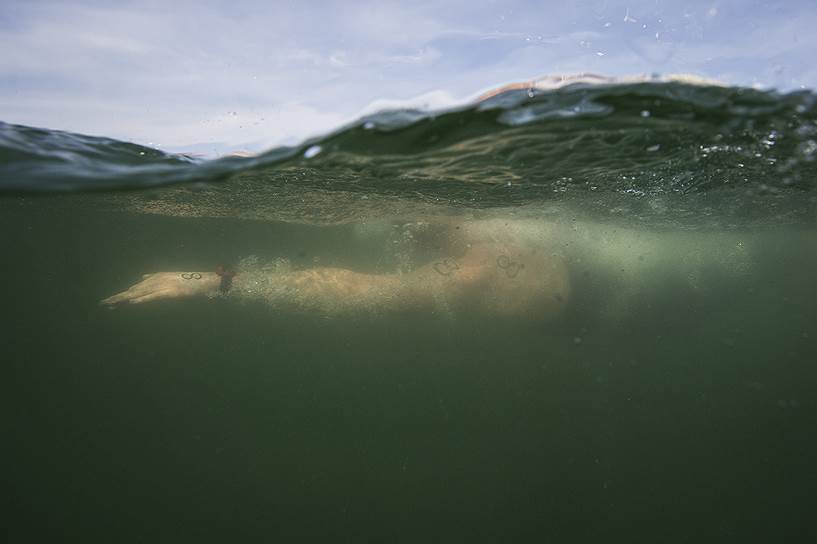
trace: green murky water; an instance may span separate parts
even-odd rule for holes
[[[776,95],[741,89],[645,84],[503,94],[482,105],[432,115],[406,111],[381,114],[328,137],[256,158],[197,163],[124,144],[4,125],[0,211],[5,253],[4,326],[7,530],[14,542],[75,537],[102,541],[253,540],[458,541],[574,541],[624,536],[638,540],[736,542],[801,540],[813,506],[817,369],[817,247],[813,94]],[[277,306],[272,297],[227,295],[162,300],[108,310],[97,302],[127,288],[147,273],[176,270],[213,271],[219,263],[267,275],[331,268],[405,279],[445,259],[463,259],[477,239],[543,252],[565,264],[571,292],[556,315],[472,312],[443,296],[422,307],[327,312],[314,305]],[[499,282],[465,294],[500,306],[511,275],[497,256]]]

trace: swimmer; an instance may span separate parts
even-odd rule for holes
[[[399,226],[398,236],[417,251],[397,250],[398,267],[393,272],[379,274],[332,267],[318,267],[296,270],[280,267],[270,270],[253,263],[239,267],[234,276],[227,270],[162,272],[144,275],[141,282],[100,302],[107,307],[194,296],[265,302],[272,307],[325,316],[358,314],[381,315],[388,313],[419,311],[450,318],[467,315],[502,316],[537,319],[564,315],[569,303],[571,316],[578,311],[615,324],[651,309],[661,300],[679,300],[703,302],[716,293],[719,286],[751,277],[755,264],[757,247],[743,231],[719,232],[652,230],[615,224],[576,221],[568,211],[560,213],[568,219],[546,221],[535,217],[437,217],[391,224],[363,223],[354,231],[370,243],[372,236]],[[423,255],[409,260],[410,254]]]
[[[342,268],[320,267],[294,271],[240,270],[236,275],[221,269],[213,272],[201,271],[160,272],[144,275],[141,281],[124,291],[102,300],[100,304],[110,307],[175,298],[200,297],[222,297],[264,301],[275,307],[332,315],[355,313],[381,314],[404,311],[457,312],[524,317],[545,317],[559,315],[570,297],[570,284],[565,261],[548,247],[517,240],[488,221],[468,223],[443,222],[446,255],[407,273],[369,274]]]
[[[671,276],[662,270],[670,270],[696,284],[704,255],[697,243],[689,250],[685,244],[669,244],[637,232],[627,236],[610,236],[605,227],[576,231],[576,225],[556,236],[551,232],[535,242],[516,235],[520,230],[506,221],[490,220],[458,223],[452,220],[437,220],[447,227],[451,243],[448,254],[408,273],[370,274],[339,268],[320,267],[296,271],[239,271],[234,277],[223,272],[185,271],[148,274],[127,290],[102,300],[102,304],[109,307],[173,298],[204,296],[212,298],[219,296],[263,300],[274,306],[321,312],[326,315],[354,312],[379,313],[389,311],[412,310],[455,312],[460,309],[482,313],[516,316],[557,315],[564,309],[570,297],[571,288],[565,257],[555,250],[567,231],[586,249],[570,264],[583,263],[584,273],[605,271],[610,284],[611,315],[625,313],[629,300],[649,287],[642,272],[648,268],[657,271],[652,276],[662,280]],[[480,95],[475,101],[483,102],[507,91],[553,89],[573,84],[608,85],[646,81],[679,81],[690,84],[714,85],[719,83],[683,75],[609,78],[585,73],[547,77],[507,85]],[[712,256],[732,255],[718,246]]]

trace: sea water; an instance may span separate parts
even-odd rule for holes
[[[569,541],[622,537],[667,541],[801,541],[812,528],[803,525],[813,511],[817,369],[817,251],[815,166],[817,130],[813,93],[778,94],[747,89],[651,82],[621,85],[574,85],[550,91],[510,91],[475,105],[442,112],[383,112],[303,145],[253,157],[202,162],[125,143],[27,127],[0,125],[0,226],[5,254],[3,338],[7,523],[13,542],[78,535],[89,539],[163,541],[194,535],[221,540],[500,541]],[[105,308],[98,301],[139,281],[143,274],[171,270],[213,271],[220,264],[240,270],[276,272],[331,267],[368,273],[405,275],[447,254],[439,234],[454,225],[481,239],[512,239],[558,256],[569,270],[571,297],[560,315],[541,318],[459,312],[442,304],[423,310],[337,314],[276,307],[264,298],[201,297]]]

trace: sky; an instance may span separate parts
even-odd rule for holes
[[[817,65],[812,58],[817,48],[817,11],[813,1],[691,0],[682,2],[655,0],[440,1],[201,1],[74,1],[2,0],[0,11],[0,121],[117,138],[175,152],[191,151],[211,156],[237,150],[258,151],[324,133],[363,114],[391,107],[447,107],[501,84],[552,74],[587,72],[608,75],[692,73],[730,83],[789,91],[817,87]]]

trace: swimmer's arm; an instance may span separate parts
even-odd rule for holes
[[[340,268],[321,267],[293,272],[264,275],[252,274],[236,276],[230,296],[262,300],[273,306],[326,313],[340,313],[354,311],[377,311],[408,308],[421,304],[425,298],[413,288],[413,275],[383,274],[368,274]]]
[[[429,306],[432,302],[432,290],[440,281],[427,267],[412,274],[367,274],[339,268],[314,268],[285,274],[239,274],[233,278],[228,296],[262,300],[276,306],[288,306],[312,310],[341,311],[345,310],[368,309],[374,310],[420,308]],[[142,280],[125,291],[102,300],[100,304],[111,307],[127,304],[137,304],[164,299],[203,296],[212,298],[220,294],[221,278],[214,272],[164,272],[144,275]]]
[[[100,303],[105,306],[112,307],[124,304],[138,304],[162,299],[190,297],[200,295],[212,295],[218,293],[221,279],[215,272],[162,272],[143,275],[141,281],[124,291],[103,299]]]

